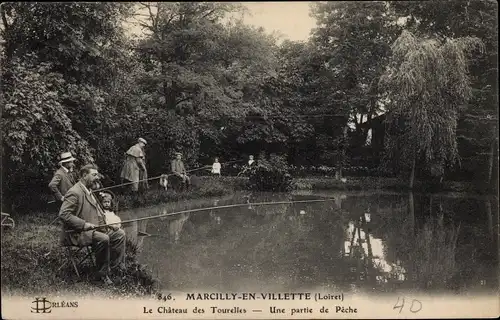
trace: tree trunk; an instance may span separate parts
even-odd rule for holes
[[[491,204],[491,202],[489,198],[488,197],[485,201],[485,206],[487,218],[488,225],[488,229],[490,233],[491,236],[494,237],[493,218]]]
[[[366,226],[366,221],[363,215],[363,219],[365,227],[365,235],[368,251],[367,266],[367,277],[368,283],[375,284],[376,282],[376,274],[374,269],[373,258],[373,254],[372,245],[370,239],[370,234],[368,229]]]
[[[415,219],[414,200],[414,195],[412,191],[410,191],[409,194],[409,201],[408,203],[409,207],[408,213],[409,215],[408,222],[409,220],[410,230],[413,236],[415,232]]]
[[[490,149],[488,167],[488,172],[487,185],[488,187],[491,186],[492,177],[493,169],[495,148],[496,140],[494,139],[491,144]]]
[[[413,156],[411,172],[410,176],[409,187],[411,189],[413,189],[414,184],[415,172],[416,161],[415,156]]]
[[[342,138],[340,154],[339,159],[336,170],[335,179],[338,180],[342,179],[342,175],[343,167],[345,160],[346,154],[345,150],[347,145],[347,132],[348,128],[347,124],[346,124],[343,130],[343,134]]]
[[[429,209],[430,215],[432,218],[433,208],[433,194],[430,194],[429,197]]]

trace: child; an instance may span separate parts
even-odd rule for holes
[[[218,158],[216,157],[213,164],[211,172],[212,174],[220,176],[221,174],[221,164],[219,162]]]
[[[165,190],[166,192],[168,189],[168,175],[164,174],[162,174],[159,181],[160,186],[162,186]]]
[[[105,222],[107,224],[113,224],[109,226],[112,230],[117,230],[122,227],[121,226],[121,220],[113,211],[112,205],[113,199],[113,195],[110,193],[106,192],[102,192],[99,194],[102,200],[101,201],[104,210]]]

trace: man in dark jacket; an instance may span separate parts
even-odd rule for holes
[[[100,174],[94,165],[87,165],[81,168],[80,174],[81,178],[66,194],[60,210],[59,215],[64,224],[62,240],[72,245],[79,246],[85,246],[92,245],[95,253],[98,270],[97,279],[102,281],[107,284],[113,283],[109,277],[110,270],[123,270],[123,266],[125,251],[125,232],[116,226],[102,227],[98,226],[106,224],[104,212],[91,190],[96,189],[99,185]]]
[[[53,177],[48,186],[54,194],[57,201],[63,202],[64,196],[69,189],[76,183],[73,173],[74,167],[75,167],[74,162],[76,159],[72,156],[71,152],[65,152],[61,154],[59,164],[60,168],[55,172]]]

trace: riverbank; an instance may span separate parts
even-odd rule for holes
[[[408,181],[397,178],[379,177],[347,177],[343,180],[337,180],[333,177],[308,177],[304,178],[294,178],[293,186],[295,190],[328,190],[351,191],[360,191],[364,190],[369,191],[377,190],[398,191],[409,190],[408,185]],[[442,185],[432,184],[425,181],[415,181],[413,191],[418,192],[452,192],[475,193],[481,193],[474,189],[471,183],[455,181],[444,181]],[[244,177],[236,177],[228,176],[218,179],[222,184],[232,190],[246,190],[248,178]],[[207,181],[212,177],[197,177],[202,181]]]
[[[346,177],[344,181],[334,179],[333,177],[315,177],[313,178],[299,178],[295,179],[295,186],[296,190],[340,190],[344,191],[381,190],[396,191],[409,190],[407,181],[396,178],[378,177]],[[474,192],[470,183],[451,181],[446,181],[440,186],[423,181],[416,181],[412,190],[416,192]]]
[[[2,293],[13,294],[45,294],[50,291],[59,293],[68,292],[84,295],[130,296],[154,294],[155,281],[148,270],[141,267],[134,259],[133,244],[128,245],[127,273],[119,285],[111,287],[97,286],[91,282],[89,278],[90,272],[86,271],[81,280],[77,280],[69,267],[58,270],[64,259],[64,253],[58,244],[60,228],[57,224],[51,224],[56,216],[56,211],[40,211],[33,212],[14,213],[13,217],[16,221],[16,227],[12,230],[8,229],[2,232],[1,246],[2,254],[1,278],[2,282]],[[224,196],[246,188],[247,178],[243,177],[193,177],[193,187],[190,192],[182,192],[178,193],[171,190],[165,191],[152,184],[150,191],[137,197],[118,195],[120,211],[131,208],[148,206],[165,203],[203,198]],[[299,178],[295,180],[295,190],[330,190],[357,191],[361,190],[372,191],[380,190],[399,191],[404,190],[404,182],[397,179],[368,177],[364,178],[348,178],[344,181],[339,181],[332,178]],[[445,183],[441,191],[467,192],[467,185],[457,183]],[[423,186],[417,183],[417,187]]]
[[[139,264],[135,259],[137,248],[133,242],[127,241],[126,272],[122,276],[114,278],[116,285],[110,286],[93,283],[90,265],[83,266],[80,280],[75,274],[69,264],[59,270],[65,259],[66,253],[59,245],[60,225],[53,220],[58,215],[53,211],[42,211],[19,213],[12,215],[16,222],[15,229],[2,229],[1,246],[2,261],[1,270],[2,294],[13,295],[18,294],[25,295],[72,294],[91,296],[126,297],[153,295],[158,284],[151,271],[146,267]],[[195,180],[191,192],[175,192],[171,190],[165,191],[154,186],[147,192],[137,197],[117,195],[120,206],[120,211],[129,208],[138,207],[168,202],[227,195],[235,191],[231,187],[211,178]]]

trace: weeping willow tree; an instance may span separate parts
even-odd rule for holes
[[[471,95],[471,86],[468,74],[468,58],[471,54],[482,51],[482,43],[478,38],[468,37],[441,41],[433,39],[421,39],[404,30],[392,46],[392,59],[385,74],[381,79],[381,85],[385,87],[389,104],[388,108],[385,146],[386,156],[386,163],[390,162],[397,171],[410,171],[409,187],[413,188],[416,166],[424,168],[433,176],[443,178],[445,167],[454,165],[459,161],[456,136],[456,130],[459,113],[466,105]]]

